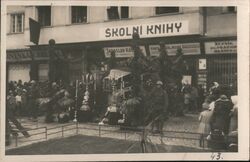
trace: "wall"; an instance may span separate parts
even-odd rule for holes
[[[88,8],[88,14],[89,14],[88,18],[89,18],[88,22],[90,23],[103,22],[106,18],[107,14],[106,11],[107,13],[106,7],[98,6],[91,6],[89,7]]]
[[[152,12],[154,11],[152,7],[132,7],[130,8],[131,10],[131,17],[134,18],[142,18],[149,17],[155,14]]]
[[[86,42],[92,41],[96,41],[100,40],[99,36],[99,32],[100,28],[107,27],[133,25],[145,23],[161,22],[181,20],[189,20],[189,34],[202,34],[203,30],[203,17],[200,13],[200,8],[196,7],[181,7],[182,14],[176,14],[160,16],[154,16],[154,7],[130,7],[131,19],[114,21],[107,21],[106,18],[107,14],[106,11],[106,7],[98,6],[89,6],[88,10],[89,16],[88,23],[74,25],[70,24],[70,6],[52,6],[54,15],[52,17],[52,22],[54,27],[50,27],[42,28],[40,36],[40,44],[48,44],[48,40],[54,38],[58,44],[59,43]],[[232,36],[236,35],[236,14],[222,14],[222,7],[213,7],[208,9],[207,26],[207,36]],[[37,12],[35,6],[12,6],[8,8],[8,13],[17,12],[25,12],[25,30],[24,34],[7,34],[7,49],[23,48],[27,48],[28,45],[33,45],[33,43],[29,42],[29,17],[37,20]],[[10,16],[7,19],[7,30],[9,30],[10,24]],[[222,28],[224,30],[218,30]],[[147,17],[147,19],[142,19]]]
[[[57,43],[65,43],[80,42],[101,41],[99,33],[101,28],[108,27],[122,26],[133,25],[137,25],[151,23],[164,22],[180,20],[188,20],[189,32],[188,34],[200,34],[199,20],[200,16],[199,13],[191,13],[189,14],[181,14],[169,16],[165,16],[153,17],[145,19],[132,19],[124,20],[112,21],[108,21],[104,23],[88,23],[90,24],[75,25],[61,26],[50,28],[52,27],[44,28],[42,29],[40,35],[40,44],[48,44],[49,39],[55,39]],[[27,41],[28,40],[29,36],[29,35],[28,31],[25,35]],[[30,42],[26,41],[26,43],[28,46]]]
[[[226,13],[224,14],[208,16],[207,19],[207,36],[214,37],[231,36],[236,36],[237,34],[237,15],[234,13]]]

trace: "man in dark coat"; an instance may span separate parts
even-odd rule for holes
[[[38,112],[38,106],[36,100],[37,99],[39,94],[38,91],[39,91],[37,87],[36,83],[33,79],[31,82],[31,86],[28,94],[28,101],[29,115],[30,113],[29,117],[33,119],[35,121],[37,120]]]
[[[221,95],[219,99],[215,101],[215,105],[214,110],[211,121],[211,128],[212,130],[217,129],[221,130],[225,135],[227,135],[229,131],[230,117],[230,113],[233,106],[232,102],[228,99],[226,95]]]
[[[152,101],[151,110],[149,110],[149,113],[145,123],[148,123],[153,122],[152,125],[152,131],[153,131],[156,133],[161,133],[163,129],[163,127],[164,121],[168,114],[167,115],[168,101],[168,96],[166,92],[163,88],[163,84],[161,81],[157,81],[156,86],[156,88],[152,90]],[[155,124],[156,126],[156,131],[154,131],[154,128]]]

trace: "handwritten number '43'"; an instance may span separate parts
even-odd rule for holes
[[[213,161],[214,160],[218,160],[223,159],[220,152],[216,153],[212,153],[211,157]]]

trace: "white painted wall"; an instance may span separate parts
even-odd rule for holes
[[[137,25],[151,23],[164,22],[180,20],[187,20],[189,23],[189,33],[187,34],[198,34],[200,33],[199,22],[199,13],[191,13],[189,14],[184,14],[169,16],[165,16],[153,17],[145,19],[134,19],[124,20],[112,21],[108,21],[104,23],[92,23],[79,25],[57,26],[59,27],[50,28],[50,27],[42,29],[40,35],[40,44],[48,44],[49,39],[55,39],[57,43],[62,43],[83,42],[100,41],[100,37],[99,33],[101,28],[108,27],[122,26],[133,25]],[[25,35],[27,41],[28,37],[29,39],[29,35],[28,31]],[[26,42],[27,44],[30,42]]]
[[[230,36],[236,36],[237,34],[237,21],[236,14],[234,13],[227,13],[229,14],[224,14],[209,16],[207,18],[207,36],[215,37]]]
[[[104,22],[106,19],[107,15],[106,11],[107,13],[107,11],[106,7],[98,6],[89,6],[88,9],[88,15],[89,13],[88,18],[89,18],[88,21],[90,23]]]
[[[72,25],[71,23],[70,10],[70,6],[52,6],[52,27],[48,27],[42,28],[40,35],[40,39],[39,44],[48,44],[48,40],[53,38],[58,43],[69,43],[80,42],[99,41],[99,32],[100,28],[107,27],[144,24],[148,23],[161,22],[173,21],[180,20],[187,20],[189,23],[189,34],[202,34],[203,26],[203,18],[198,7],[181,7],[182,14],[177,14],[161,16],[154,16],[154,7],[130,7],[131,19],[114,21],[107,21],[106,19],[107,15],[106,10],[106,6],[88,6],[88,23]],[[207,22],[207,36],[221,36],[236,35],[236,15],[231,14],[227,14],[213,15],[213,12],[209,12]],[[33,43],[29,42],[29,17],[37,20],[37,12],[36,7],[33,6],[19,7],[12,6],[7,8],[9,13],[19,11],[25,11],[25,30],[24,34],[15,34],[7,35],[7,49],[25,48],[29,45],[33,45]],[[7,31],[10,27],[9,17],[7,19]],[[216,14],[218,10],[219,12],[219,8],[215,8]]]
[[[154,8],[152,7],[130,7],[131,13],[131,17],[134,18],[144,18],[149,17],[154,15]]]
[[[51,10],[52,18],[51,17],[52,22],[52,26],[55,26],[68,24],[67,16],[69,13],[69,6],[59,6],[61,7],[56,6],[52,6]]]

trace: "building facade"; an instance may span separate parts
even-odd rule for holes
[[[66,57],[68,67],[67,76],[71,81],[81,78],[83,71],[86,71],[86,55],[90,56],[92,60],[97,60],[98,64],[93,62],[92,71],[97,74],[104,68],[98,65],[105,63],[105,59],[110,58],[110,52],[114,50],[118,59],[125,59],[133,56],[133,52],[131,48],[131,40],[133,31],[139,33],[141,38],[140,47],[145,55],[153,57],[159,55],[159,42],[164,42],[169,55],[174,56],[178,47],[181,47],[188,65],[193,85],[201,84],[206,87],[213,82],[216,81],[222,84],[232,84],[237,85],[237,7],[159,7],[155,6],[149,7],[127,6],[17,6],[8,6],[7,13],[7,81],[15,80],[30,81],[31,62],[36,60],[37,80],[42,81],[48,80],[49,65],[48,62],[49,56],[48,52],[49,48],[48,42],[52,39],[56,41],[56,52]],[[41,26],[39,44],[36,45],[30,41],[30,35],[29,18],[38,21]],[[100,75],[95,75],[96,79]]]

